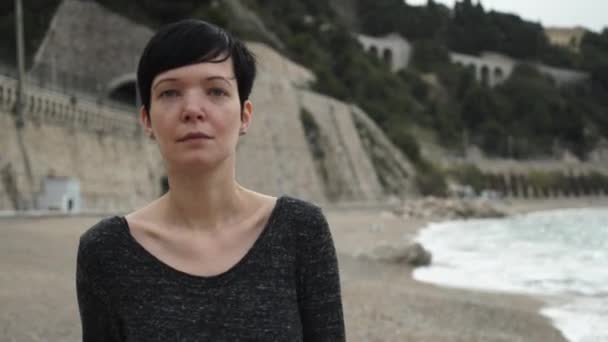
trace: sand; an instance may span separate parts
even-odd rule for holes
[[[373,261],[358,257],[381,243],[407,243],[429,222],[421,220],[402,220],[379,208],[367,209],[347,209],[327,208],[326,212],[339,256],[346,327],[348,341],[565,341],[559,331],[553,327],[548,319],[540,315],[541,301],[527,296],[452,289],[419,282],[411,278],[412,267]],[[80,326],[76,301],[74,277],[76,249],[79,235],[100,218],[94,216],[61,218],[0,218],[0,340],[9,342],[50,341],[80,341]],[[580,202],[571,202],[509,203],[515,212],[543,210],[559,207],[578,207]]]

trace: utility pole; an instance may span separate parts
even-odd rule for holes
[[[512,159],[513,159],[513,137],[510,133],[508,136],[507,134],[507,158]]]
[[[466,161],[468,158],[468,152],[469,140],[468,129],[465,127],[462,132],[462,136],[463,156]]]
[[[15,0],[15,15],[17,43],[18,81],[16,99],[16,120],[18,144],[24,161],[25,174],[29,183],[29,188],[32,189],[34,182],[34,178],[32,173],[31,164],[29,160],[22,134],[20,131],[24,126],[24,106],[23,106],[25,98],[24,87],[25,78],[24,77],[24,44],[23,21],[22,0]],[[33,197],[33,192],[30,191],[30,195],[20,199],[17,209],[21,210],[33,208],[35,201]],[[21,189],[22,192],[26,189]]]
[[[16,123],[18,128],[22,128],[24,125],[24,120],[23,105],[25,97],[24,90],[24,44],[23,21],[22,0],[15,0],[16,28],[17,52],[18,79],[18,83],[16,107]]]

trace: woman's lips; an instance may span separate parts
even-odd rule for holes
[[[212,139],[212,137],[204,133],[200,132],[193,132],[185,135],[177,140],[178,142],[182,142],[190,140],[199,139]]]

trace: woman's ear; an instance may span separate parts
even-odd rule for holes
[[[152,130],[150,117],[149,113],[146,109],[145,106],[141,106],[140,109],[140,121],[144,130],[144,133],[152,139],[154,139],[154,135]]]
[[[251,101],[250,100],[246,100],[243,105],[243,109],[241,115],[241,126],[240,128],[239,135],[244,135],[246,134],[252,119],[253,113],[253,106]]]

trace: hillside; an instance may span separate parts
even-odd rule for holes
[[[318,78],[312,89],[363,108],[418,168],[419,184],[426,193],[441,192],[444,187],[441,173],[421,152],[418,131],[428,132],[447,153],[461,156],[470,145],[478,146],[487,156],[523,159],[557,157],[568,151],[583,161],[608,135],[608,29],[601,33],[586,32],[579,54],[549,44],[539,24],[526,21],[514,15],[490,11],[468,0],[460,1],[451,9],[430,0],[426,6],[410,6],[399,0],[336,0],[321,2],[312,0],[290,1],[243,0],[207,1],[186,0],[178,2],[156,1],[129,2],[114,0],[97,0],[101,5],[138,23],[153,28],[184,17],[202,18],[226,27],[245,39],[265,42],[314,72]],[[506,82],[493,88],[476,81],[471,72],[449,62],[449,50],[473,55],[492,50],[529,62],[542,62],[552,66],[573,68],[591,73],[590,82],[576,86],[559,87],[534,69],[524,65],[517,67]],[[382,60],[364,50],[355,37],[354,32],[375,35],[397,32],[412,42],[414,52],[409,68],[394,74]],[[27,39],[26,53],[29,61],[41,40],[59,0],[32,0],[24,3],[25,30]],[[12,2],[0,6],[0,24],[9,38],[0,42],[0,58],[10,66],[14,52],[14,27]]]

